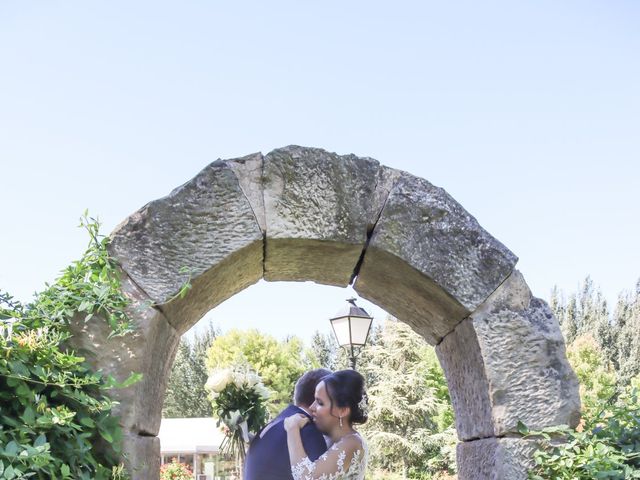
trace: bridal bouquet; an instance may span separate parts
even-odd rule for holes
[[[224,424],[225,438],[220,446],[220,453],[233,455],[243,463],[245,455],[245,446],[249,441],[249,432],[255,434],[267,423],[268,417],[266,402],[269,397],[269,391],[263,384],[260,377],[247,369],[235,368],[214,370],[207,381],[206,386],[211,392],[214,411],[218,418],[218,426]]]

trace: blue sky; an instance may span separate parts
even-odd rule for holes
[[[629,1],[593,2],[374,2],[370,1],[222,2],[38,2],[0,2],[0,175],[3,233],[0,237],[0,287],[24,300],[82,252],[87,236],[74,226],[85,207],[103,220],[105,234],[139,207],[191,178],[210,161],[296,144],[376,158],[384,164],[408,171],[446,189],[491,233],[521,257],[518,266],[536,295],[547,299],[553,284],[572,291],[588,273],[611,301],[640,277],[638,188],[640,184],[640,3]],[[223,328],[257,326],[276,335],[308,335],[340,308],[347,291],[308,284],[260,284],[230,299],[208,316]],[[300,320],[301,307],[309,314]]]

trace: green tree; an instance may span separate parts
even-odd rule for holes
[[[618,297],[615,308],[611,314],[600,290],[595,288],[591,279],[587,276],[578,293],[569,295],[569,301],[565,302],[563,293],[556,288],[551,292],[550,304],[555,316],[559,321],[568,346],[584,335],[592,335],[596,342],[603,356],[603,361],[611,365],[618,375],[619,385],[628,385],[631,379],[640,373],[640,337],[637,333],[640,329],[640,279],[633,292],[622,292]]]
[[[610,315],[606,301],[599,288],[595,287],[591,277],[587,276],[581,285],[578,293],[572,293],[566,302],[564,294],[556,286],[552,290],[549,303],[552,311],[559,322],[566,341],[569,345],[578,336],[596,331],[603,325],[609,322]]]
[[[368,389],[370,410],[369,419],[363,428],[371,445],[372,467],[401,472],[405,478],[417,476],[419,472],[434,472],[444,469],[453,469],[451,445],[456,442],[453,426],[453,413],[444,374],[435,355],[434,349],[407,325],[392,319],[387,319],[383,325],[380,337],[374,345],[366,349],[366,361],[361,362],[362,372],[368,380]]]
[[[214,328],[212,324],[208,324],[207,328],[202,332],[196,332],[190,342],[184,335],[180,342],[176,356],[168,380],[163,409],[163,418],[183,418],[210,417],[214,413],[205,386],[208,376],[206,364],[206,358],[207,352],[219,332]]]
[[[176,355],[167,383],[162,413],[163,418],[189,418],[190,401],[182,402],[190,397],[190,391],[192,387],[190,380],[191,379],[190,356],[190,348],[186,340],[181,338]]]
[[[616,374],[608,363],[592,334],[586,334],[577,338],[567,349],[567,357],[579,380],[580,386],[580,393],[583,415],[592,415],[594,410],[613,396],[616,390]]]
[[[613,324],[616,331],[616,345],[614,351],[620,374],[620,380],[624,385],[629,384],[632,378],[640,374],[640,280],[638,280],[634,293],[624,293],[620,295],[616,310],[614,313]]]
[[[587,276],[583,282],[578,297],[578,334],[588,333],[594,331],[599,323],[604,319],[609,319],[609,314],[607,304],[599,288],[596,288],[590,276]]]
[[[332,371],[338,370],[339,356],[339,347],[335,339],[332,334],[328,334],[315,331],[311,339],[311,350],[315,356],[319,366]]]
[[[564,310],[564,300],[562,297],[562,293],[556,284],[552,289],[549,301],[549,306],[557,320],[562,325],[564,318],[565,313]]]
[[[291,402],[295,383],[302,373],[318,366],[317,360],[313,354],[304,348],[303,342],[298,337],[291,337],[283,341],[279,341],[272,336],[262,333],[255,329],[246,331],[232,330],[215,338],[208,350],[206,363],[208,370],[228,367],[236,365],[246,365],[259,374],[265,385],[273,393],[270,408],[273,414]]]

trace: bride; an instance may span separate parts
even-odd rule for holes
[[[311,462],[304,449],[299,430],[310,420],[301,414],[293,415],[285,419],[284,426],[287,433],[287,441],[292,473],[294,480],[364,480],[367,458],[367,448],[363,438],[353,427],[354,424],[364,424],[367,419],[367,397],[364,387],[364,378],[355,370],[342,370],[324,377],[315,390],[315,401],[310,408],[316,426],[323,433],[328,436],[333,444],[329,450],[314,462]]]

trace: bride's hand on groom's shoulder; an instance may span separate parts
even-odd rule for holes
[[[287,432],[291,431],[295,429],[300,429],[309,422],[309,418],[304,415],[300,414],[295,414],[288,417],[284,420],[284,427]]]

